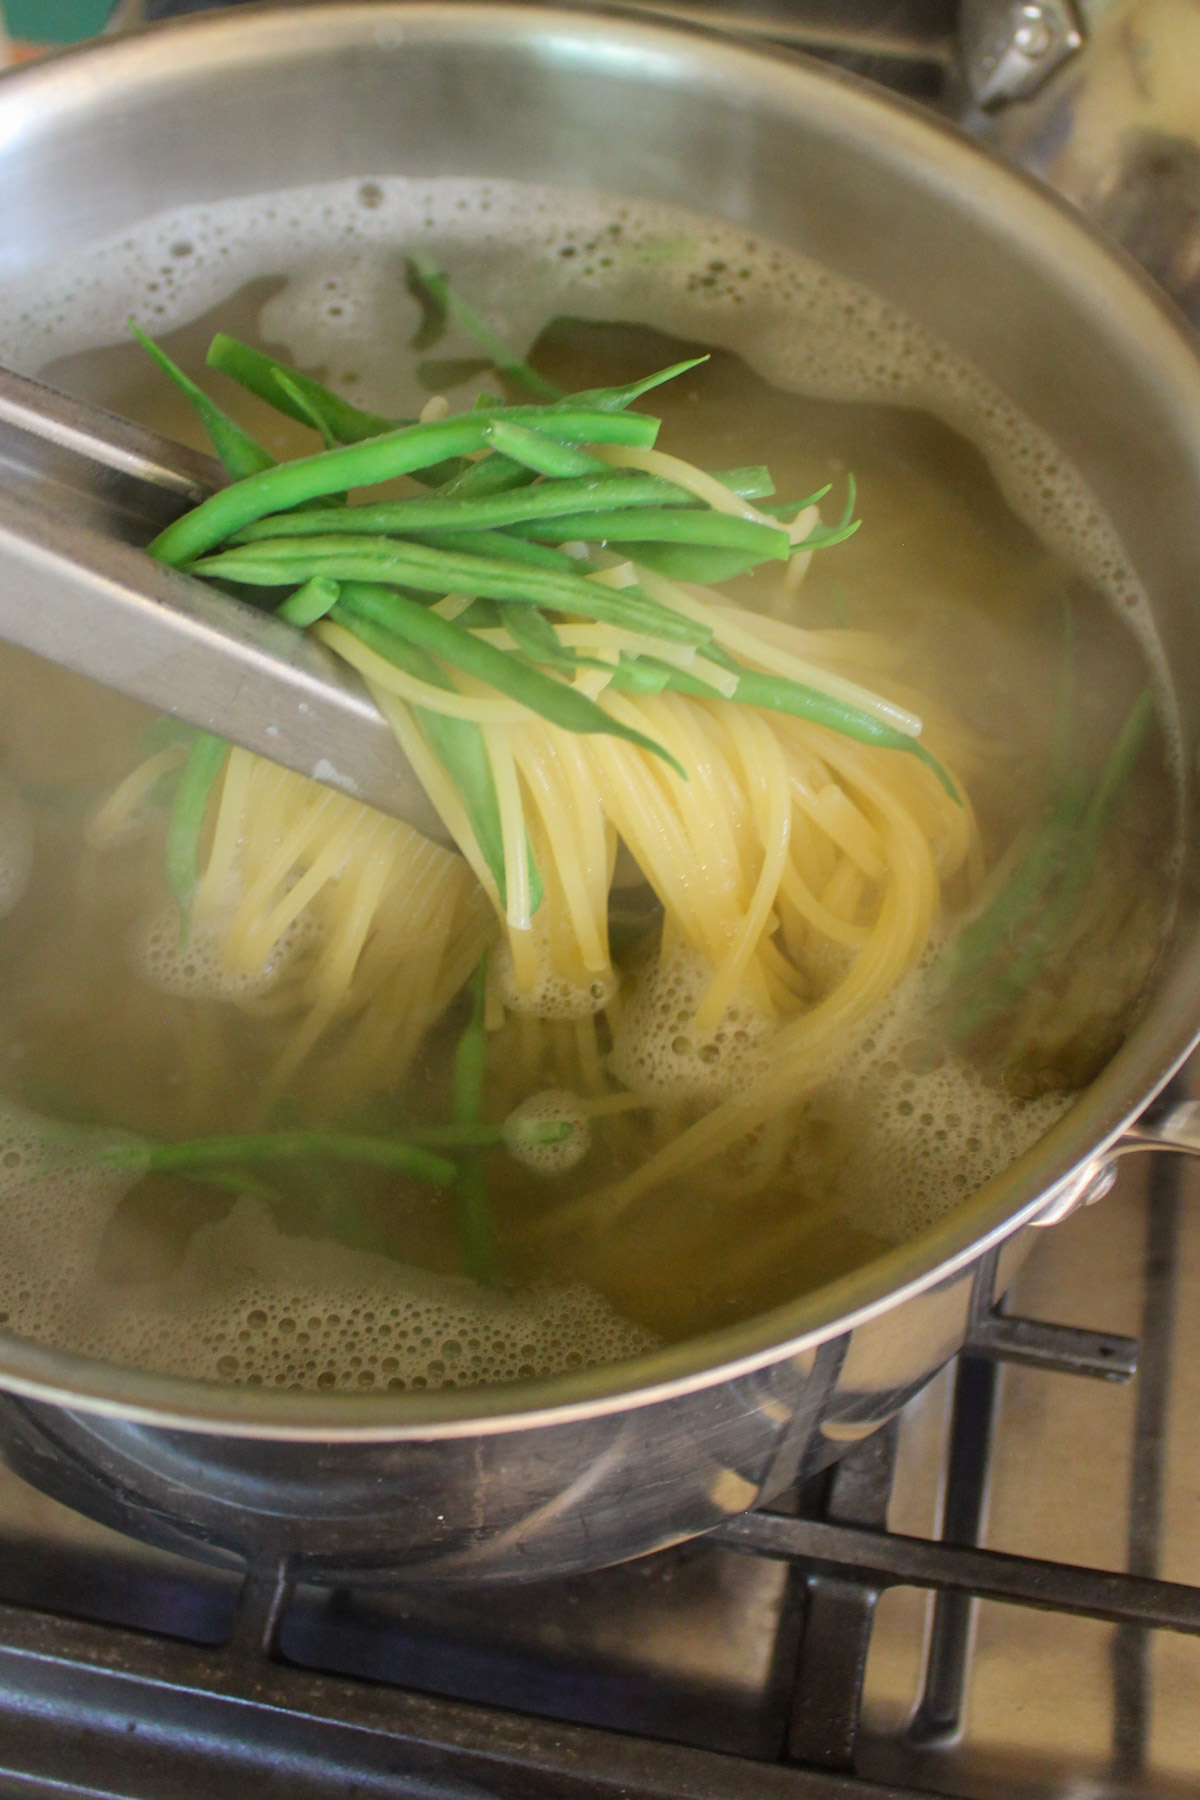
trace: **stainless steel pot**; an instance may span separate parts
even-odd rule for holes
[[[699,208],[799,247],[885,296],[979,366],[1074,459],[1114,521],[1149,592],[1182,712],[1190,771],[1200,706],[1200,365],[1192,339],[1151,288],[1057,201],[949,129],[828,69],[617,16],[493,4],[381,3],[221,14],[72,53],[0,81],[0,279],[63,257],[167,207],[351,175],[455,174],[549,181]],[[293,1554],[310,1569],[450,1580],[581,1571],[679,1540],[775,1494],[890,1416],[961,1345],[971,1316],[992,1303],[1042,1226],[1107,1186],[1114,1155],[1148,1141],[1200,1153],[1194,1115],[1128,1130],[1192,1045],[1200,1018],[1200,949],[1189,860],[1180,923],[1142,1022],[1109,1067],[1060,1124],[1001,1179],[918,1239],[791,1307],[623,1366],[486,1392],[351,1398],[221,1388],[95,1364],[16,1339],[0,1339],[3,1428],[9,1452],[35,1480],[101,1516],[159,1539]]]

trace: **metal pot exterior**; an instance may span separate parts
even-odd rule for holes
[[[882,295],[975,363],[1075,461],[1115,524],[1151,596],[1192,765],[1200,652],[1200,365],[1190,340],[1149,288],[1061,205],[952,131],[850,79],[790,57],[767,57],[682,28],[540,7],[374,2],[218,14],[79,51],[0,79],[0,279],[70,254],[170,207],[348,176],[471,175],[605,191],[708,212],[802,249]],[[1004,1244],[998,1291],[1029,1242],[1028,1222],[1057,1215],[1095,1183],[1108,1147],[1189,1050],[1200,1014],[1200,967],[1188,867],[1178,937],[1166,948],[1158,987],[1130,1041],[1064,1120],[1008,1173],[919,1239],[789,1308],[618,1368],[481,1393],[354,1397],[228,1389],[106,1366],[0,1336],[0,1435],[17,1467],[87,1511],[162,1541],[292,1555],[326,1573],[405,1567],[425,1579],[497,1578],[592,1568],[696,1533],[790,1485],[895,1411],[964,1341],[976,1270],[996,1281],[993,1249]]]
[[[313,1444],[174,1430],[0,1397],[0,1448],[17,1473],[77,1510],[164,1548],[224,1561],[230,1553],[253,1562],[288,1562],[293,1575],[340,1583],[462,1583],[574,1574],[622,1561],[701,1533],[817,1472],[896,1413],[962,1344],[973,1309],[987,1310],[997,1273],[994,1253],[863,1324],[744,1375],[652,1402],[486,1435]],[[1007,1280],[1022,1246],[1011,1239],[1000,1280]]]

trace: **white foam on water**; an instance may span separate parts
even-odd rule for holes
[[[716,1025],[701,1033],[695,1027],[695,1015],[712,981],[714,969],[692,950],[683,950],[641,969],[615,1029],[608,1067],[619,1082],[653,1103],[693,1100],[717,1102],[746,1089],[769,1072],[773,1024],[757,1012],[743,993],[734,994]]]
[[[600,1296],[584,1288],[543,1287],[512,1295],[333,1244],[285,1234],[259,1199],[239,1199],[222,1221],[196,1231],[178,1268],[163,1280],[117,1287],[98,1274],[102,1238],[117,1206],[142,1175],[138,1139],[123,1133],[63,1126],[0,1100],[0,1328],[45,1343],[163,1372],[274,1387],[415,1390],[532,1378],[631,1357],[652,1346],[652,1338],[614,1313]],[[119,1168],[104,1160],[115,1152],[127,1159]]]

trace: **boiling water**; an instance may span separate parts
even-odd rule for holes
[[[365,1172],[299,1170],[279,1200],[96,1171],[92,1151],[117,1129],[163,1139],[241,1128],[281,1028],[276,1020],[232,1013],[214,947],[198,938],[184,960],[161,913],[161,836],[104,858],[86,848],[84,826],[99,798],[135,764],[146,713],[14,652],[0,658],[0,706],[8,773],[0,792],[0,1120],[0,1314],[19,1333],[149,1367],[229,1380],[346,1388],[477,1383],[615,1359],[786,1301],[924,1226],[1000,1170],[1045,1129],[1118,1044],[1150,970],[1169,907],[1174,810],[1161,754],[1143,757],[1136,803],[1123,809],[1070,951],[1019,1004],[1002,1039],[966,1054],[931,1041],[919,970],[801,1112],[782,1175],[767,1185],[678,1183],[602,1234],[543,1231],[558,1205],[610,1177],[679,1125],[688,1095],[719,1097],[770,1059],[769,1038],[749,1016],[730,1055],[702,1060],[677,1025],[704,973],[682,962],[633,988],[611,1047],[612,1072],[660,1101],[651,1127],[600,1121],[585,1165],[541,1181],[499,1156],[488,1178],[510,1291],[491,1294],[463,1280],[451,1208],[425,1188]],[[1065,615],[1073,618],[1074,755],[1095,769],[1157,661],[1147,610],[1115,540],[1076,474],[986,381],[877,300],[787,251],[687,215],[599,201],[571,208],[538,189],[396,182],[342,185],[168,217],[0,300],[0,358],[196,443],[192,415],[122,336],[130,311],[196,373],[214,328],[257,339],[374,410],[411,415],[435,387],[469,406],[480,383],[471,341],[451,335],[423,358],[408,346],[420,316],[404,280],[404,252],[416,248],[442,265],[501,333],[568,389],[629,380],[697,345],[718,347],[709,365],[653,396],[666,447],[710,468],[768,461],[781,498],[857,475],[863,528],[851,542],[815,558],[795,606],[801,623],[880,631],[897,647],[897,677],[958,716],[988,748],[970,783],[991,861],[1036,817],[1049,791]],[[573,1024],[512,1016],[494,1044],[489,1078],[496,1110],[571,1078]],[[403,1093],[381,1096],[367,1125],[443,1113],[450,1054],[460,1013],[431,1038]],[[212,390],[279,455],[312,447],[306,435],[216,378]],[[296,1086],[304,1117],[338,1119],[337,1097]],[[37,1122],[88,1122],[100,1135],[84,1142]]]

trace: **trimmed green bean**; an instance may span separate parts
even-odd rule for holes
[[[274,457],[214,402],[170,357],[158,344],[130,320],[129,327],[138,344],[176,385],[193,406],[226,472],[235,482],[276,465]]]
[[[415,705],[412,709],[415,722],[456,790],[489,871],[495,880],[501,905],[507,905],[506,876],[503,831],[491,765],[479,725]],[[434,686],[450,689],[453,685],[438,662],[425,651],[358,617],[343,622],[370,648],[411,675]],[[530,850],[529,863],[532,908],[535,912],[543,894],[540,877]]]
[[[498,416],[519,423],[539,423],[542,429],[566,442],[600,441],[652,446],[660,422],[641,414],[510,408],[499,414],[481,412],[410,427],[263,470],[214,495],[160,533],[149,548],[158,559],[176,566],[194,560],[255,519],[321,496],[378,483],[487,446],[487,428]]]
[[[647,736],[616,721],[582,693],[546,675],[404,596],[348,581],[333,615],[352,630],[362,618],[462,670],[564,729],[581,734],[600,734],[618,736],[662,758],[686,780],[686,771],[668,752]]]
[[[361,580],[438,594],[460,593],[541,606],[687,644],[707,644],[712,631],[631,588],[615,589],[573,574],[553,572],[472,555],[437,551],[405,541],[329,536],[322,539],[275,540],[209,556],[193,566],[193,573],[219,576],[248,585],[277,586],[323,574],[338,580]]]
[[[184,1173],[239,1164],[316,1158],[364,1164],[405,1173],[439,1186],[452,1184],[457,1171],[453,1163],[431,1151],[398,1139],[305,1130],[295,1130],[224,1137],[201,1138],[166,1144],[117,1144],[99,1151],[99,1160],[111,1166],[141,1167],[144,1171]]]
[[[962,803],[947,771],[923,746],[863,710],[806,685],[748,669],[718,649],[710,648],[708,655],[738,677],[738,686],[731,700],[815,722],[855,740],[881,748],[901,750],[915,755],[929,767],[951,799]],[[715,688],[688,673],[650,657],[628,661],[623,659],[613,680],[628,692],[657,693],[666,688],[705,699],[725,699]]]
[[[308,581],[276,609],[276,616],[298,627],[304,628],[310,626],[326,615],[336,603],[340,591],[337,583],[325,577],[315,576]]]
[[[353,444],[390,432],[412,421],[385,417],[357,408],[308,375],[221,331],[213,337],[207,356],[208,366],[220,371],[282,413],[308,425],[312,420],[304,405],[316,406],[341,444]],[[282,373],[296,394],[281,387],[276,379]],[[303,403],[295,395],[303,396]]]
[[[432,548],[456,553],[475,554],[569,574],[579,572],[576,559],[562,551],[542,544],[511,536],[503,531],[480,531],[434,530],[413,533],[409,541]]]
[[[335,448],[340,441],[327,415],[316,401],[310,399],[289,376],[278,370],[275,373],[275,383],[294,404],[304,419],[321,437],[326,449]]]
[[[487,427],[488,441],[496,451],[538,474],[554,478],[567,478],[596,473],[608,467],[601,460],[530,428],[497,419]]]
[[[445,490],[428,497],[353,505],[338,517],[339,534],[407,535],[445,528],[463,533],[504,528],[518,523],[570,515],[614,512],[633,507],[690,506],[698,509],[701,503],[673,483],[656,476],[617,473],[542,483],[473,500],[447,497]],[[329,527],[317,514],[267,516],[233,535],[230,544],[241,545],[283,536],[314,535]],[[754,478],[766,474],[763,470],[736,470],[716,474],[715,478],[740,495],[749,486],[764,490]],[[583,536],[582,532],[568,532],[567,536]]]
[[[508,528],[514,536],[549,537],[555,542],[578,540],[588,542],[618,541],[623,544],[672,543],[732,549],[754,553],[756,560],[787,560],[792,551],[786,531],[724,512],[659,507],[621,511],[598,511],[514,524]]]

